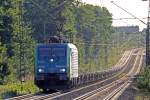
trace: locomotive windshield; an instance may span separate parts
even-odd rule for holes
[[[51,56],[51,48],[39,48],[38,53],[39,53],[38,58],[39,59],[45,59],[43,58],[47,57]]]
[[[65,50],[64,48],[53,48],[52,51],[52,56],[64,57],[66,55]]]
[[[38,59],[44,59],[46,57],[65,57],[66,55],[66,53],[65,48],[39,48],[38,53],[39,54],[38,57],[39,55]]]
[[[52,70],[53,69],[57,70],[54,68],[65,68],[67,65],[67,61],[66,63],[67,58],[67,54],[65,53],[67,53],[66,48],[67,50],[66,46],[59,45],[55,46],[57,45],[53,45],[49,46],[42,46],[38,48],[38,54],[37,52],[38,56],[38,65],[41,66],[45,66],[47,68]]]

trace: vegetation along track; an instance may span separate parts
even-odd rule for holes
[[[141,50],[137,53],[139,54],[136,54],[136,58],[132,68],[128,73],[121,78],[111,83],[100,88],[95,90],[95,91],[90,92],[75,99],[78,100],[84,100],[82,99],[87,100],[117,100],[117,99],[123,92],[131,83],[132,81],[132,77],[137,74],[138,74],[141,68],[142,63],[143,59],[143,50]]]
[[[128,51],[127,50],[119,61],[114,67],[115,69],[115,67],[119,67],[123,68],[120,73],[119,73],[116,75],[104,80],[102,80],[99,82],[98,82],[82,87],[71,90],[69,91],[71,92],[62,93],[58,92],[51,94],[34,94],[26,96],[27,95],[16,97],[9,100],[22,100],[20,99],[25,100],[46,100],[44,99],[49,100],[55,99],[66,100],[71,100],[76,98],[77,97],[82,96],[82,95],[90,92],[98,88],[104,89],[105,86],[115,80],[118,79],[118,76],[121,75],[121,74],[129,71],[129,68],[132,66],[126,67],[124,66],[126,66],[130,63],[133,62],[134,57],[132,57],[132,54],[137,52],[137,49],[133,49],[135,50]]]

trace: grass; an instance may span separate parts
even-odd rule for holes
[[[5,99],[16,96],[25,94],[34,93],[38,91],[38,88],[34,85],[33,81],[27,81],[29,82],[24,82],[21,84],[20,82],[16,83],[10,83],[6,85],[0,85],[0,99]]]
[[[138,94],[135,96],[135,100],[150,100],[150,93],[142,93]]]

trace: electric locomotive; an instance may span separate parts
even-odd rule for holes
[[[72,79],[78,77],[78,51],[75,45],[71,43],[62,43],[57,42],[53,43],[48,43],[38,44],[36,45],[35,54],[35,83],[39,88],[45,90],[43,91],[52,90],[62,90],[68,88]]]

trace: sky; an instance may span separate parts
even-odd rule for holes
[[[148,1],[136,0],[113,0],[114,2],[116,4],[132,14],[140,19],[146,23],[147,23],[148,9]],[[113,4],[111,2],[112,0],[82,0],[82,1],[90,4],[102,6],[106,7],[113,16],[113,19],[124,18],[133,18],[133,17]],[[136,19],[132,20],[134,19],[126,19],[124,20],[113,20],[113,26],[133,26],[138,25],[140,27],[140,31],[141,30],[147,26],[138,20]],[[145,19],[142,18],[147,18]]]

